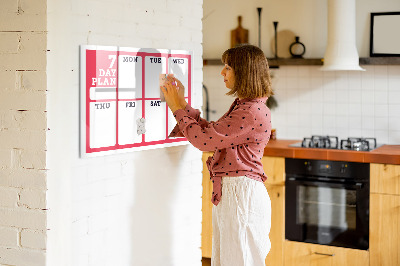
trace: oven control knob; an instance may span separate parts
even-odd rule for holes
[[[342,164],[340,171],[341,174],[344,174],[345,173],[347,168],[347,164]]]
[[[312,169],[311,162],[305,162],[305,167],[307,171],[311,171]]]

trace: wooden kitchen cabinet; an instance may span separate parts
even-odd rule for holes
[[[266,266],[270,266],[283,265],[284,236],[285,234],[285,224],[284,220],[285,216],[284,209],[285,211],[285,204],[284,200],[285,196],[285,187],[283,186],[271,185],[265,184],[271,201],[271,228],[269,236],[271,243],[271,249],[268,254],[266,258]]]
[[[202,257],[211,258],[212,252],[212,207],[213,205],[211,201],[212,191],[212,183],[210,180],[210,175],[206,163],[208,157],[214,154],[210,152],[204,152],[202,156],[203,166],[203,179],[202,184],[203,188],[202,197],[202,230],[201,241]]]
[[[400,165],[382,164],[378,164],[370,163],[370,189],[371,193],[378,193],[396,195],[400,195]]]
[[[262,159],[263,168],[268,178],[265,183],[271,202],[271,230],[269,235],[271,243],[271,249],[266,259],[266,266],[270,266],[283,265],[284,236],[285,234],[285,187],[284,188],[285,180],[285,158],[281,157],[274,157],[264,156]]]
[[[264,171],[268,178],[265,182],[265,184],[272,185],[285,185],[285,158],[281,157],[276,157],[264,156],[261,161],[262,162]]]
[[[370,164],[371,172],[370,176],[371,182],[370,209],[370,266],[383,266],[400,265],[400,183],[400,165],[378,164]]]
[[[271,200],[272,210],[272,216],[270,238],[272,247],[266,259],[266,266],[272,266],[283,265],[284,223],[284,183],[285,179],[284,168],[285,159],[282,157],[263,157],[262,161],[264,168],[264,170],[268,178],[265,184],[266,187]],[[210,258],[212,254],[212,205],[211,201],[212,189],[212,185],[207,167],[206,162],[209,156],[213,156],[211,152],[205,152],[203,155],[203,183],[202,206],[202,257]]]
[[[370,195],[370,256],[371,266],[385,266],[400,265],[400,196],[394,195],[374,194],[376,193]]]
[[[285,248],[284,249],[285,254],[284,265],[287,266],[355,266],[364,266],[369,265],[369,255],[368,251],[345,248],[313,244],[290,241],[286,240],[284,244]]]

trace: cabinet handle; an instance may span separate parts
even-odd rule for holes
[[[319,252],[314,252],[314,254],[318,255],[331,256],[332,256],[332,257],[336,255],[334,254],[321,253]]]

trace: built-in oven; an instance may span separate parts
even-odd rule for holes
[[[364,163],[299,159],[293,159],[287,158],[285,162],[286,175],[285,216],[285,236],[288,240],[312,243],[367,250],[369,245],[369,164]]]

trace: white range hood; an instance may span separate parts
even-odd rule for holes
[[[355,6],[356,8],[355,0],[328,0],[328,41],[323,64],[320,70],[327,71],[354,70],[361,71],[366,71],[359,66],[359,57],[356,46],[356,21],[355,17],[356,13]]]

